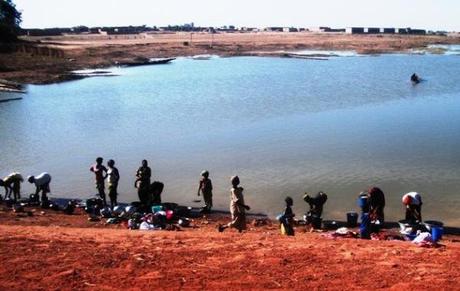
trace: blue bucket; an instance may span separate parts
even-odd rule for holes
[[[358,199],[358,206],[361,208],[365,207],[367,204],[368,197],[366,196],[360,196]]]
[[[443,228],[441,227],[433,226],[431,229],[432,240],[435,242],[439,241],[442,237],[443,233]]]

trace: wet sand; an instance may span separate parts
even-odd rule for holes
[[[460,37],[430,36],[364,35],[353,35],[330,33],[275,33],[261,32],[259,33],[221,33],[217,34],[201,33],[173,33],[108,36],[96,35],[83,35],[51,37],[23,37],[23,43],[14,45],[12,49],[14,53],[0,54],[0,79],[25,83],[40,84],[57,82],[81,78],[70,73],[74,70],[89,68],[100,68],[112,66],[125,62],[142,61],[148,58],[156,58],[213,54],[223,56],[266,55],[283,56],[283,51],[292,51],[305,49],[354,50],[359,53],[370,54],[393,52],[402,52],[412,49],[425,47],[429,44],[455,44],[460,43]]]
[[[405,241],[371,241],[355,239],[329,239],[318,233],[307,232],[299,226],[295,237],[280,236],[277,225],[251,226],[247,232],[240,234],[232,230],[218,233],[215,226],[220,222],[227,222],[230,217],[220,214],[194,220],[191,228],[184,228],[180,231],[127,231],[124,225],[105,225],[101,222],[88,222],[83,214],[68,216],[48,210],[42,216],[38,208],[31,217],[7,211],[1,207],[0,212],[0,257],[2,264],[0,270],[0,290],[30,289],[39,290],[110,290],[115,289],[142,290],[155,288],[164,289],[221,289],[230,290],[253,289],[284,289],[303,290],[307,288],[343,290],[348,289],[367,290],[377,288],[400,290],[428,290],[436,286],[441,289],[457,289],[460,272],[457,267],[460,256],[460,240],[458,236],[446,236],[439,248],[422,248]]]

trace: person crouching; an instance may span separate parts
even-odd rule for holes
[[[422,199],[419,193],[415,192],[409,192],[402,197],[402,201],[405,206],[406,206],[406,210],[405,219],[412,222],[413,223],[417,223],[422,221],[421,210],[422,203]]]

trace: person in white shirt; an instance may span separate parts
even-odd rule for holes
[[[422,221],[421,210],[422,203],[422,199],[419,193],[415,192],[409,192],[402,197],[402,201],[405,206],[406,206],[406,215],[405,219],[414,222],[420,222]]]
[[[13,199],[15,203],[19,198],[20,200],[20,183],[23,182],[23,178],[21,174],[17,172],[13,172],[4,178],[0,180],[0,186],[3,186],[5,189],[5,199],[9,199],[11,196],[12,193],[13,195]]]
[[[51,175],[46,172],[44,172],[36,176],[29,176],[27,180],[30,184],[31,183],[35,184],[36,188],[35,195],[38,195],[41,190],[42,193],[41,198],[41,202],[48,201],[47,193],[50,193],[50,189]]]

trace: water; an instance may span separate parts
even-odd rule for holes
[[[345,212],[357,209],[356,200],[358,193],[373,184],[381,187],[387,198],[386,217],[390,220],[402,219],[404,212],[400,199],[404,192],[420,191],[424,200],[423,218],[441,220],[451,225],[460,225],[459,209],[460,169],[460,57],[451,55],[384,55],[338,58],[322,61],[259,57],[215,58],[205,61],[179,59],[168,65],[115,69],[116,77],[98,77],[59,84],[29,87],[23,100],[0,104],[0,176],[16,169],[26,175],[49,171],[53,177],[51,188],[53,196],[74,197],[87,197],[95,192],[90,165],[97,156],[114,159],[122,177],[119,185],[120,201],[135,200],[134,173],[143,158],[150,160],[155,180],[165,182],[164,200],[190,204],[195,198],[200,170],[209,169],[214,186],[215,208],[227,209],[229,200],[229,176],[238,174],[245,189],[245,199],[252,209],[274,215],[283,210],[285,194],[294,197],[294,211],[300,218],[308,206],[301,200],[305,190],[312,194],[322,189],[330,196],[325,208],[325,219],[345,219]],[[414,87],[408,80],[415,71],[426,81]],[[26,182],[22,191],[31,192],[33,187]]]

